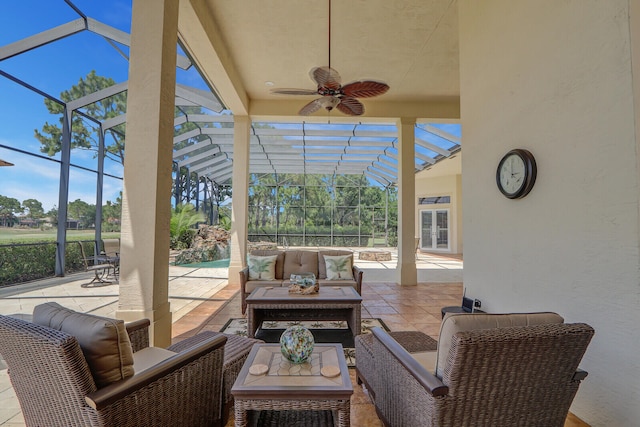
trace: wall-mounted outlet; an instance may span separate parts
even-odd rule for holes
[[[474,302],[474,308],[481,308],[481,301],[477,299],[475,299]]]

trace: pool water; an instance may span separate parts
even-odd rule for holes
[[[226,268],[229,266],[230,260],[229,258],[223,259],[218,260],[187,264],[180,264],[179,266],[183,267],[206,268]]]

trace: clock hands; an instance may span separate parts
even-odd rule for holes
[[[504,155],[498,166],[498,170],[496,176],[498,186],[501,192],[509,199],[515,199],[525,197],[531,190],[531,188],[535,182],[536,174],[536,164],[532,154],[528,151],[524,149],[513,149]]]
[[[514,193],[520,186],[523,181],[522,171],[518,170],[514,170],[514,163],[516,159],[512,157],[505,162],[501,172],[502,179],[505,189],[510,192]]]

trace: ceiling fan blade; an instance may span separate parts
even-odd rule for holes
[[[351,97],[341,97],[339,103],[336,108],[345,114],[355,116],[364,114],[364,105],[356,99]]]
[[[350,83],[342,87],[342,91],[346,96],[350,97],[361,98],[365,98],[377,96],[385,93],[389,90],[389,86],[385,83],[371,80],[367,80],[365,81],[358,81]]]
[[[273,94],[295,95],[317,95],[317,90],[299,89],[292,89],[284,88],[282,89],[273,89],[269,92]]]
[[[321,98],[313,100],[300,109],[299,114],[300,115],[306,116],[311,114],[315,112],[321,108],[322,107]]]
[[[340,88],[341,84],[341,77],[337,71],[329,67],[315,67],[310,72],[310,76],[313,81],[317,83],[318,87],[323,87],[336,90]]]

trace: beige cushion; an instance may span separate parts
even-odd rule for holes
[[[317,252],[313,251],[292,250],[285,252],[283,279],[288,280],[291,274],[296,274],[309,272],[314,274],[317,278],[318,274],[318,259]]]
[[[177,353],[162,348],[154,347],[146,347],[134,353],[133,357],[134,362],[133,366],[136,375],[142,372],[173,356]]]
[[[343,250],[322,250],[318,252],[318,279],[327,279],[326,263],[324,257],[326,255],[330,256],[349,255],[353,255],[353,251]]]
[[[432,374],[436,373],[435,372],[435,368],[437,357],[437,351],[429,351],[425,352],[410,353],[413,358],[423,367]]]
[[[451,347],[453,335],[458,332],[486,329],[501,328],[519,326],[528,326],[546,324],[563,323],[564,319],[556,313],[546,312],[540,312],[538,313],[491,314],[477,313],[447,313],[442,322],[438,342],[436,369],[436,376],[442,379],[446,365],[447,358]]]
[[[275,267],[277,255],[263,256],[249,255],[248,258],[249,276],[249,280],[275,280]]]
[[[275,271],[275,279],[283,280],[284,258],[284,251],[276,250],[253,250],[250,255],[263,256],[268,256],[275,255],[277,256],[276,260]]]
[[[33,314],[34,323],[64,332],[75,337],[81,348],[95,381],[96,385],[100,388],[113,382],[130,377],[134,374],[132,347],[123,321],[114,319],[76,312],[52,302],[35,306]]]
[[[324,257],[326,268],[327,280],[338,280],[353,279],[352,267],[353,261],[353,255],[347,255],[333,256],[325,255]]]

